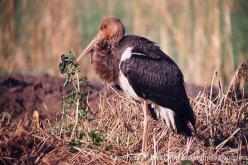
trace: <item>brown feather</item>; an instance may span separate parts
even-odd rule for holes
[[[118,81],[119,72],[119,68],[120,56],[119,56],[114,53],[113,52],[112,45],[111,45],[105,41],[102,40],[97,43],[94,48],[93,51],[91,62],[94,69],[96,73],[104,82],[112,84],[116,84]]]

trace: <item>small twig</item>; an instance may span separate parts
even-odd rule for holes
[[[157,158],[158,160],[157,155],[157,144],[154,134],[153,137],[153,150],[154,152],[152,161],[152,165],[157,165]]]
[[[218,81],[219,91],[220,99],[222,96],[223,92],[223,88],[222,85],[223,87],[222,83],[219,73],[217,72],[216,76]]]
[[[75,122],[72,133],[71,134],[70,139],[72,139],[74,135],[78,122],[78,118],[79,114],[78,116],[79,112],[79,101],[80,101],[78,97],[76,105],[75,119]],[[78,72],[76,73],[77,81],[77,90],[79,93],[80,89],[79,80]]]
[[[136,105],[135,101],[134,101],[131,99],[129,99],[120,95],[111,85],[107,84],[109,88],[113,91],[121,98],[125,100],[134,104],[135,105]]]
[[[195,138],[187,138],[186,147],[186,153],[188,156],[190,149],[191,147],[192,149],[191,145],[192,145]]]
[[[72,84],[75,90],[78,91],[78,89],[73,81],[72,80]]]
[[[220,104],[221,106],[222,101],[224,101],[223,105],[225,105],[227,97],[228,97],[229,92],[231,89],[231,87],[233,87],[237,77],[238,71],[237,69],[231,81],[227,91],[226,92],[226,93],[222,99],[221,98]]]
[[[237,117],[238,115],[238,119],[242,118],[240,117],[244,108],[245,111],[245,107],[248,106],[248,102],[247,102],[237,110],[238,114]]]
[[[217,74],[217,71],[215,71],[214,75],[213,75],[211,84],[210,95],[210,100],[209,105],[210,103],[209,107],[212,108],[212,103],[211,105],[213,92],[214,81]]]
[[[216,150],[217,153],[219,149],[223,147],[229,140],[233,138],[233,137],[237,132],[241,130],[241,128],[238,128],[237,130],[232,133],[229,137],[217,146],[216,148],[217,152]]]
[[[76,73],[77,81],[77,89],[79,93],[80,90],[79,77],[79,76],[78,72]]]
[[[65,110],[64,105],[63,105],[62,106],[62,112],[61,119],[62,123],[61,121],[61,126],[60,130],[59,137],[61,137],[64,125],[64,118]],[[64,103],[64,101],[62,101],[62,104],[65,104]]]
[[[36,154],[40,152],[48,140],[49,138],[48,136],[45,140],[43,139],[42,138],[43,142],[41,140],[40,144],[41,144],[38,150],[36,150],[38,151],[34,150],[29,154],[32,155],[36,152]],[[39,145],[38,144],[38,146],[39,146]]]

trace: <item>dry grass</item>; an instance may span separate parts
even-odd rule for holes
[[[176,164],[199,163],[203,164],[210,163],[217,163],[240,164],[248,161],[248,123],[247,119],[248,107],[248,99],[239,100],[232,94],[233,90],[234,80],[227,91],[223,92],[220,80],[215,74],[213,81],[217,81],[220,85],[218,96],[213,97],[206,95],[204,91],[200,92],[199,95],[191,100],[192,106],[197,118],[197,133],[189,139],[171,132],[162,122],[149,120],[149,143],[147,153],[141,153],[143,114],[140,105],[109,88],[108,87],[101,91],[99,99],[99,107],[101,111],[94,119],[83,120],[79,120],[76,130],[76,134],[96,130],[107,139],[99,145],[93,145],[91,140],[88,135],[81,139],[75,135],[71,138],[71,132],[67,129],[75,124],[75,111],[72,110],[63,118],[62,123],[52,124],[48,121],[39,121],[39,115],[35,112],[32,120],[25,124],[21,121],[16,127],[3,128],[2,126],[0,136],[1,161],[31,163],[46,163],[85,164],[125,164],[134,163],[141,164],[145,163],[150,164]],[[30,129],[25,128],[28,124]]]

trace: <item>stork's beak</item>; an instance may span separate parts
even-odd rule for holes
[[[88,45],[79,56],[76,61],[77,62],[78,62],[89,53],[92,49],[94,45],[100,38],[100,33],[98,33],[92,40]]]

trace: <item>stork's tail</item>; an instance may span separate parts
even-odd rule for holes
[[[192,109],[190,105],[191,104],[187,104],[187,106],[185,108],[183,115],[181,114],[176,114],[175,117],[175,122],[177,130],[178,133],[188,136],[192,136],[192,131],[188,124],[190,122],[193,127],[195,133],[196,131],[195,125],[196,123],[196,119]]]
[[[188,123],[184,118],[179,115],[177,115],[175,116],[175,120],[176,128],[178,133],[181,134],[188,136],[192,136],[192,132],[188,125]]]
[[[149,107],[149,111],[152,118],[156,120],[160,119],[165,122],[168,127],[173,127],[173,129],[176,129],[179,134],[182,134],[186,136],[192,136],[192,131],[188,124],[190,122],[194,129],[194,131],[196,131],[195,127],[196,121],[196,119],[191,107],[189,103],[185,106],[185,109],[180,109],[176,112],[168,108],[160,107],[158,112],[150,104]],[[177,113],[179,112],[184,112],[182,113]]]

